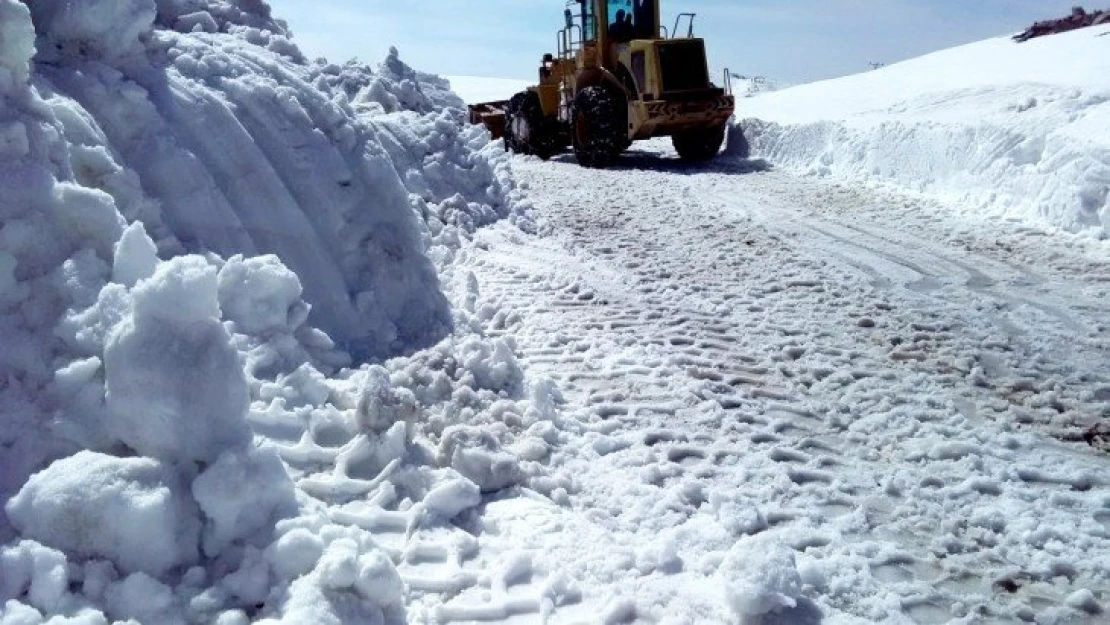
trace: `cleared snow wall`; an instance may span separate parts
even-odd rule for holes
[[[410,70],[393,53],[380,70],[305,61],[265,3],[255,0],[92,0],[85,2],[0,0],[0,419],[0,545],[22,536],[0,552],[0,621],[7,617],[5,601],[31,593],[41,613],[81,612],[66,592],[65,556],[111,559],[117,573],[138,576],[120,591],[156,598],[165,589],[148,577],[176,571],[244,542],[268,545],[275,521],[296,512],[293,485],[275,452],[253,446],[248,408],[265,381],[303,371],[332,371],[357,359],[378,359],[431,346],[450,334],[455,319],[429,254],[448,255],[454,233],[511,214],[506,159],[479,130],[461,128],[460,102],[440,79]],[[151,622],[118,596],[114,614]],[[73,522],[91,531],[78,541]],[[479,340],[469,351],[492,350]]]
[[[813,175],[855,180],[880,180],[913,190],[954,200],[980,217],[1010,219],[1106,238],[1110,236],[1110,206],[1107,191],[1110,186],[1110,147],[1081,138],[1078,127],[1036,132],[986,123],[951,124],[931,122],[895,121],[861,127],[834,121],[792,125],[747,118],[738,123],[754,154],[775,164]],[[1110,115],[1103,115],[1102,123],[1110,124]],[[1097,123],[1092,117],[1084,122]]]
[[[778,166],[809,174],[857,182],[880,181],[951,200],[952,207],[976,218],[1012,220],[1102,238],[1110,237],[1110,88],[1107,78],[1110,27],[1102,26],[1016,45],[1007,38],[969,44],[870,72],[801,86],[739,102],[735,130],[743,131],[745,141],[733,140],[732,153],[762,157]]]
[[[71,4],[33,3],[39,42],[36,82],[43,90],[74,101],[79,113],[63,119],[63,128],[71,142],[106,152],[122,169],[135,173],[148,209],[124,216],[142,220],[165,256],[186,252],[212,252],[220,255],[273,253],[300,276],[306,300],[313,306],[309,320],[358,357],[381,357],[432,343],[450,331],[450,311],[424,250],[409,194],[368,115],[357,113],[347,93],[325,77],[337,71],[327,64],[307,64],[263,3],[136,2],[90,2],[83,14]],[[393,107],[430,112],[448,101],[431,102],[417,82],[384,72],[370,80],[369,90]],[[78,182],[95,187],[98,181],[87,176]]]

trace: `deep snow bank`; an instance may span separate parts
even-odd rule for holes
[[[0,623],[98,623],[130,619],[143,623],[396,622],[403,620],[403,588],[392,558],[356,523],[336,524],[328,514],[329,499],[376,490],[375,504],[412,517],[410,533],[441,524],[474,504],[478,492],[526,481],[535,470],[505,448],[522,433],[504,426],[474,433],[473,424],[512,419],[527,426],[545,418],[531,404],[509,343],[476,334],[470,282],[448,270],[461,236],[510,213],[512,186],[505,155],[480,128],[463,128],[460,102],[443,80],[411,70],[393,53],[379,69],[305,62],[281,23],[260,0],[99,0],[64,2],[0,0],[0,389]],[[357,356],[414,355],[355,370],[333,337]]]
[[[952,199],[980,216],[1021,220],[1100,237],[1110,236],[1110,27],[1099,26],[1018,44],[1005,37],[951,49],[863,74],[796,87],[738,102],[737,117],[752,151],[778,165],[809,173],[858,180],[881,180]]]
[[[73,103],[58,104],[86,112],[62,117],[62,129],[69,141],[118,159],[118,165],[136,171],[144,198],[156,209],[127,216],[142,219],[164,253],[211,251],[221,255],[274,253],[301,277],[306,299],[314,306],[310,319],[344,345],[361,354],[384,356],[408,345],[428,344],[446,334],[450,313],[437,288],[434,269],[424,258],[408,195],[372,125],[358,118],[343,92],[318,77],[338,70],[325,66],[300,66],[277,55],[295,48],[279,33],[241,26],[242,39],[195,26],[196,33],[184,34],[162,29],[146,30],[144,46],[133,54],[112,39],[105,43],[95,38],[98,32],[70,34],[59,44],[52,29],[41,35],[41,47],[62,55],[52,63],[40,58],[40,83]],[[76,56],[65,55],[72,37],[83,35]],[[392,97],[389,89],[374,81],[372,97]],[[102,176],[111,162],[77,169]],[[397,91],[416,91],[411,83],[397,84]],[[73,5],[66,5],[62,15],[73,15]],[[94,187],[96,178],[77,180]],[[133,15],[122,8],[122,21]]]

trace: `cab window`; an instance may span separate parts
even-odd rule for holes
[[[625,40],[638,39],[650,39],[656,37],[657,27],[656,4],[655,0],[609,0],[607,22],[610,34],[616,38]]]

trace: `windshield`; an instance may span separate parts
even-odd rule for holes
[[[656,4],[655,0],[609,0],[608,5],[608,14],[607,19],[611,36],[617,39],[642,39],[653,38],[657,30]]]
[[[584,31],[583,35],[586,41],[594,41],[596,38],[596,20],[594,12],[594,5],[592,0],[579,0],[580,10],[580,21],[583,26]]]

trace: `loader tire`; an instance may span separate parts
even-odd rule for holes
[[[565,144],[558,121],[553,118],[549,119],[544,115],[539,97],[535,92],[528,92],[522,101],[516,117],[516,126],[515,131],[518,142],[524,146],[525,153],[532,154],[546,161],[562,150]]]
[[[580,165],[589,168],[604,168],[612,165],[627,146],[627,106],[623,99],[611,90],[601,86],[591,86],[581,90],[574,99],[571,134],[575,155]]]
[[[522,105],[527,96],[528,92],[520,92],[511,97],[505,111],[505,125],[504,134],[505,150],[523,154],[527,154],[524,146],[514,131],[514,121],[520,116]]]
[[[672,140],[674,147],[681,159],[688,161],[708,161],[715,157],[722,146],[725,136],[725,126],[720,126],[691,130],[673,135]]]

